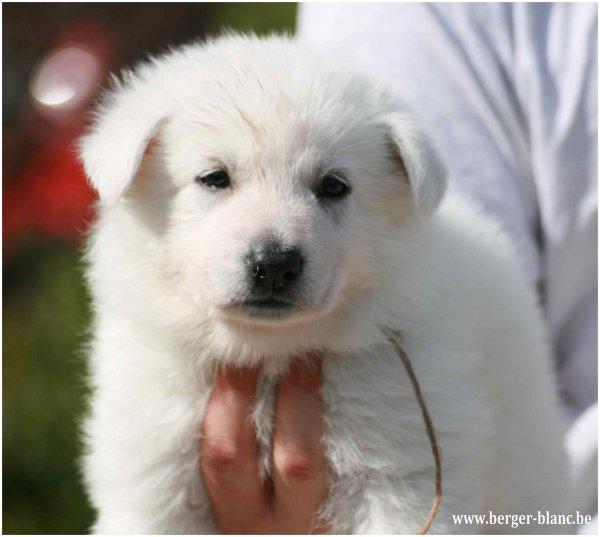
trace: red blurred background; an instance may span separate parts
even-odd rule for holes
[[[147,53],[155,53],[167,46],[199,36],[216,24],[221,6],[217,4],[4,4],[3,105],[3,174],[4,178],[3,201],[4,211],[3,224],[4,254],[9,255],[20,242],[34,236],[50,236],[72,241],[80,238],[91,216],[90,206],[95,197],[85,182],[77,156],[75,142],[85,127],[88,109],[102,88],[108,73],[133,63]]]

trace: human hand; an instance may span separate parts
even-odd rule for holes
[[[253,422],[251,418],[258,379],[258,370],[240,370],[230,366],[222,368],[217,376],[204,418],[201,448],[201,472],[219,532],[233,534],[297,534],[322,533],[325,529],[317,519],[318,510],[327,493],[326,464],[324,449],[321,441],[323,433],[322,402],[320,395],[321,363],[318,359],[311,368],[297,359],[280,383],[276,394],[273,445],[273,462],[272,483],[266,485],[260,481],[258,466],[258,453]]]

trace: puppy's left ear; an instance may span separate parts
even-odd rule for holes
[[[96,113],[96,119],[89,133],[79,141],[79,151],[86,173],[92,186],[98,193],[102,202],[114,202],[124,194],[137,174],[149,145],[166,115],[165,99],[159,99],[154,89],[138,80],[133,84],[121,84],[106,97],[104,102]]]
[[[421,216],[428,216],[436,210],[445,193],[447,184],[446,171],[436,152],[420,128],[409,114],[402,112],[396,112],[385,118],[385,123],[391,147],[395,157],[399,157],[406,174],[416,212]]]

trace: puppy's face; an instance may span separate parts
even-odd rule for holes
[[[125,202],[160,242],[161,262],[172,279],[178,281],[183,300],[192,301],[201,313],[226,324],[277,326],[316,322],[349,304],[352,295],[368,292],[379,284],[386,255],[379,241],[405,219],[431,212],[441,197],[443,181],[410,121],[362,79],[321,75],[312,81],[280,67],[258,63],[253,70],[241,70],[232,65],[213,69],[209,74],[170,82],[168,94],[169,108],[156,95],[149,80],[138,81],[139,88],[124,90],[94,131],[84,142],[84,161],[95,186],[116,204]],[[129,178],[119,187],[103,185],[102,158],[119,156],[128,151],[135,153],[122,161],[122,167],[129,166]],[[113,153],[101,145],[109,143],[109,127],[124,130],[133,108],[142,106],[144,112],[128,130],[137,130],[138,143],[124,144]],[[172,77],[182,77],[174,69]]]
[[[191,295],[208,306],[216,316],[226,320],[260,324],[306,322],[327,314],[334,308],[350,283],[368,286],[371,272],[366,269],[364,259],[369,257],[369,241],[365,242],[365,233],[373,232],[373,219],[369,212],[369,203],[384,213],[388,211],[385,195],[402,199],[402,180],[390,176],[394,170],[386,169],[385,151],[380,150],[378,163],[373,154],[383,142],[377,129],[344,123],[331,125],[316,117],[304,117],[296,110],[276,111],[264,106],[259,114],[248,111],[245,116],[233,110],[230,117],[217,121],[209,115],[198,118],[183,114],[174,116],[164,127],[158,158],[163,160],[174,187],[168,228],[165,237],[170,262],[178,266]]]

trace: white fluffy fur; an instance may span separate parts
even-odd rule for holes
[[[254,416],[267,472],[274,384],[293,356],[318,349],[325,356],[323,389],[331,489],[324,511],[333,533],[414,533],[426,518],[434,492],[433,462],[419,409],[402,364],[381,334],[385,326],[401,332],[432,415],[442,451],[444,499],[433,532],[476,532],[481,528],[453,526],[450,513],[532,513],[538,509],[563,512],[566,489],[562,423],[541,316],[533,292],[524,281],[515,252],[502,231],[446,188],[443,169],[401,102],[352,70],[290,39],[231,36],[203,45],[190,45],[147,63],[125,77],[104,102],[91,133],[82,141],[82,155],[89,178],[100,194],[99,216],[88,247],[89,275],[96,316],[90,367],[93,390],[91,412],[85,426],[88,451],[84,461],[87,486],[98,515],[96,533],[204,533],[214,531],[198,469],[198,446],[200,426],[216,363],[261,364],[264,372]],[[225,307],[242,280],[240,255],[252,240],[270,234],[303,247],[306,258],[305,289],[299,313],[282,321],[254,322]],[[348,199],[325,208],[312,194],[309,186],[328,169],[344,170],[353,189]],[[195,176],[223,164],[234,180],[232,190],[211,192],[194,181]],[[524,527],[523,531],[556,531],[556,527]]]

